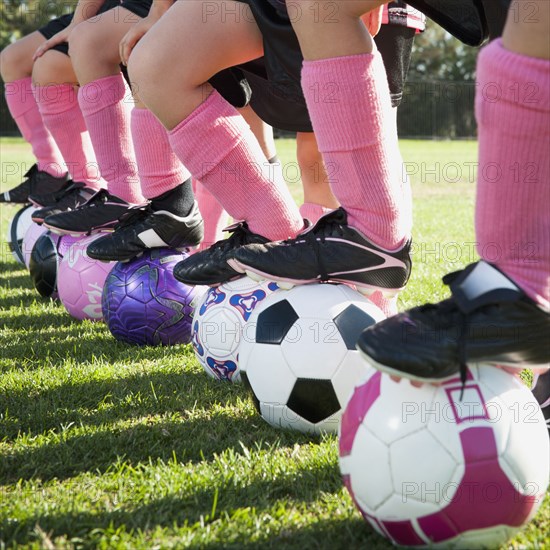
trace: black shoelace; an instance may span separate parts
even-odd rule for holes
[[[425,304],[417,308],[423,315],[432,319],[431,323],[434,327],[441,328],[441,317],[448,318],[450,321],[448,327],[456,326],[457,316],[459,321],[458,328],[458,356],[460,380],[462,387],[460,396],[460,400],[462,400],[464,390],[467,379],[467,365],[466,338],[469,328],[467,316],[461,312],[452,298],[451,298],[436,304]]]
[[[326,266],[323,259],[323,255],[320,246],[326,242],[326,237],[337,235],[341,237],[345,234],[342,225],[342,221],[334,216],[328,216],[324,218],[321,218],[313,229],[302,234],[297,239],[303,238],[312,249],[315,255],[321,282],[327,282],[330,278]],[[286,240],[285,243],[293,243],[296,239]]]
[[[62,200],[70,197],[75,194],[79,193],[84,186],[84,184],[80,182],[73,182],[65,188],[63,188],[54,194],[55,200],[56,202],[60,202]]]
[[[114,230],[130,226],[142,220],[155,213],[153,209],[150,204],[146,204],[130,208],[118,219],[118,223],[115,225]]]
[[[230,236],[226,239],[223,239],[213,244],[208,250],[212,252],[214,250],[223,249],[229,247],[232,249],[248,244],[247,236],[251,234],[247,227],[245,223],[239,225],[232,231]]]

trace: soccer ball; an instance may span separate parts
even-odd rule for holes
[[[540,408],[529,389],[513,376],[495,367],[479,365],[470,367],[464,391],[458,379],[439,386],[426,385],[416,388],[404,381],[398,383],[371,368],[365,381],[356,387],[343,416],[339,443],[340,469],[346,486],[365,519],[376,531],[397,545],[417,547],[474,548],[492,548],[501,545],[532,518],[541,503],[549,481],[549,438]]]
[[[80,320],[88,319],[93,320],[102,320],[103,316],[101,302],[103,288],[105,281],[115,262],[103,262],[91,259],[86,252],[88,245],[96,239],[105,236],[100,233],[87,237],[74,240],[65,252],[60,246],[60,255],[62,259],[59,264],[58,273],[58,292],[60,300],[69,314],[73,317]],[[66,235],[61,242],[65,245]]]
[[[342,410],[358,379],[368,366],[354,347],[362,330],[385,318],[383,313],[367,299],[348,286],[316,283],[298,287],[271,296],[253,313],[246,328],[240,352],[241,377],[251,390],[256,407],[264,419],[275,427],[288,428],[310,433],[337,432]]]
[[[120,341],[142,345],[169,345],[190,343],[191,338],[191,324],[196,296],[200,293],[200,289],[185,285],[174,278],[173,271],[174,265],[188,256],[168,248],[154,249],[127,263],[120,262],[116,264],[107,278],[103,291],[102,304],[103,315],[113,336]]]
[[[8,225],[7,236],[6,240],[9,248],[15,260],[20,264],[25,265],[25,261],[23,251],[23,238],[33,223],[32,220],[32,213],[37,209],[31,205],[27,205],[16,212],[14,216]]]
[[[46,233],[47,229],[42,226],[37,224],[33,222],[27,230],[23,238],[22,248],[23,258],[25,265],[29,270],[30,266],[30,260],[31,254],[35,244],[39,237]]]
[[[30,254],[29,267],[30,275],[36,289],[42,296],[54,299],[58,298],[57,278],[59,265],[63,257],[78,238],[67,235],[60,236],[46,230],[36,241]]]
[[[243,327],[256,307],[268,296],[280,288],[273,282],[265,282],[258,283],[247,277],[241,278],[209,289],[196,309],[193,321],[192,341],[196,357],[208,375],[216,379],[240,382],[240,376],[238,363],[239,349],[242,339]]]

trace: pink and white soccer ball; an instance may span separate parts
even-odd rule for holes
[[[23,257],[25,265],[28,270],[29,266],[31,253],[34,246],[39,237],[47,231],[46,228],[33,222],[27,230],[23,238],[22,247]]]
[[[81,320],[87,319],[94,320],[102,320],[102,292],[105,281],[109,273],[116,262],[101,262],[88,257],[86,250],[89,244],[105,234],[96,234],[91,236],[76,240],[64,255],[58,269],[58,288],[59,298],[70,315],[75,318]]]
[[[357,386],[342,418],[339,444],[340,468],[345,484],[365,519],[377,532],[398,546],[441,548],[494,548],[508,540],[532,518],[541,504],[549,482],[550,456],[548,432],[540,409],[531,392],[521,381],[500,369],[484,365],[470,367],[463,396],[459,379],[437,387],[426,384],[417,389],[404,380],[398,383],[372,369],[366,380]]]

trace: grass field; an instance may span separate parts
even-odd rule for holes
[[[272,429],[257,416],[242,387],[213,382],[202,372],[189,346],[136,348],[116,342],[102,323],[72,321],[60,304],[40,298],[31,287],[27,273],[16,264],[2,241],[0,271],[0,548],[264,548],[381,549],[391,547],[365,525],[342,485],[338,474],[336,437],[330,436],[316,438]],[[474,142],[402,142],[402,150],[413,185],[415,222],[414,269],[411,281],[401,297],[400,308],[446,296],[439,277],[474,260],[473,214],[476,146]],[[29,147],[20,140],[0,139],[1,191],[21,182],[21,166],[33,164]],[[550,502],[547,498],[536,518],[507,548],[550,548]],[[294,161],[292,140],[278,141],[279,154],[287,166]],[[0,206],[2,240],[15,207]],[[300,199],[299,185],[293,185],[294,196]]]

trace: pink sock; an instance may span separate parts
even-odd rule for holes
[[[60,177],[67,173],[63,158],[56,143],[44,123],[33,95],[31,77],[29,77],[5,84],[5,97],[9,110],[21,133],[25,140],[31,145],[33,153],[37,160],[38,169],[56,177]]]
[[[196,179],[200,180],[235,220],[247,220],[250,230],[272,240],[283,239],[296,234],[303,226],[302,219],[285,183],[274,177],[272,166],[267,162],[255,137],[241,115],[215,91],[193,113],[169,133],[170,142],[174,151]]]
[[[398,249],[409,239],[412,222],[412,210],[409,183],[403,179],[402,159],[399,151],[395,119],[393,114],[385,69],[380,54],[376,53],[357,55],[312,61],[304,61],[302,72],[302,84],[310,116],[319,147],[326,164],[335,166],[339,169],[329,178],[333,193],[348,214],[349,225],[359,230],[377,245],[388,250]],[[325,101],[318,94],[335,89],[335,94],[330,100]]]
[[[550,310],[550,151],[550,61],[520,55],[505,49],[501,40],[495,40],[483,49],[479,56],[477,70],[476,113],[479,131],[479,161],[476,212],[476,229],[478,252],[483,259],[494,264],[512,279],[544,309]]]
[[[216,242],[223,238],[223,229],[227,226],[228,216],[224,209],[216,199],[206,188],[206,187],[196,180],[193,181],[194,186],[195,196],[199,206],[200,211],[204,221],[204,237],[199,247],[199,250],[204,250]]]
[[[319,218],[328,213],[333,211],[335,209],[325,207],[315,203],[305,202],[300,206],[299,210],[302,217],[308,219],[314,225],[319,219]]]
[[[171,148],[166,129],[149,110],[134,108],[131,115],[131,128],[142,193],[146,199],[151,199],[169,191],[173,189],[188,179],[190,175],[174,153]]]
[[[41,87],[33,86],[34,96],[44,123],[57,143],[73,180],[77,182],[83,182],[90,188],[98,190],[107,186],[99,174],[97,163],[91,141],[77,99],[77,90],[71,85],[65,84]]]
[[[145,202],[141,192],[130,126],[130,115],[133,103],[129,89],[122,75],[118,74],[97,80],[81,87],[78,94],[78,99],[94,148],[102,176],[107,182],[108,188],[111,193],[128,202],[136,204]]]

